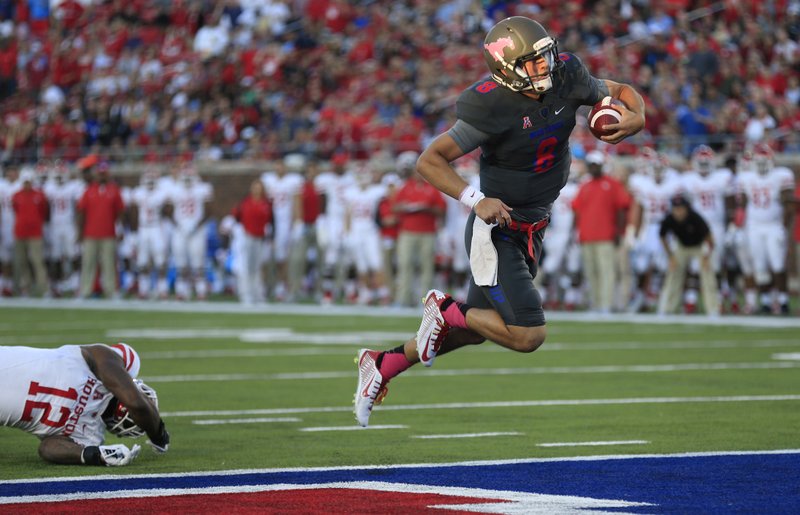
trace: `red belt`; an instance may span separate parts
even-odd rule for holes
[[[537,263],[537,257],[536,259],[533,243],[533,233],[543,229],[549,224],[549,217],[548,217],[532,223],[523,222],[519,222],[512,220],[506,227],[511,230],[523,232],[527,232],[528,242],[528,252],[530,257]]]

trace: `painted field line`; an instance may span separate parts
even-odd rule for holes
[[[513,407],[577,406],[598,405],[664,404],[683,403],[758,402],[793,401],[800,401],[800,394],[788,394],[786,395],[761,395],[678,397],[657,397],[598,399],[537,400],[519,401],[469,402],[438,403],[434,404],[382,405],[378,409],[382,411],[393,411],[443,409],[508,408]],[[352,406],[331,406],[323,407],[268,408],[262,409],[238,410],[215,410],[162,412],[161,416],[168,417],[232,416],[247,415],[271,415],[317,413],[352,412]]]
[[[405,429],[409,427],[406,425],[372,425],[367,427],[363,427],[355,425],[349,426],[340,426],[318,427],[310,427],[300,428],[299,431],[304,432],[317,432],[340,431],[353,431],[372,430],[395,429]]]
[[[277,418],[254,418],[232,419],[219,419],[197,420],[193,420],[191,424],[198,425],[212,425],[235,424],[262,423],[296,422],[301,422],[302,419],[294,417],[279,417]]]
[[[13,298],[3,300],[3,307],[37,309],[94,310],[101,311],[200,313],[223,313],[265,315],[290,315],[364,317],[405,317],[418,318],[421,313],[421,308],[408,308],[357,306],[321,306],[317,304],[267,304],[247,306],[231,302],[197,302],[118,300],[92,299],[87,300],[71,299],[29,299]],[[548,321],[562,321],[580,323],[627,323],[678,326],[682,325],[739,326],[749,329],[756,328],[800,328],[800,317],[723,316],[711,317],[695,315],[615,314],[606,315],[583,312],[557,312],[547,311]]]
[[[464,438],[496,437],[497,436],[517,436],[522,435],[525,433],[517,432],[486,432],[482,433],[474,433],[452,434],[442,434],[420,435],[413,435],[409,438],[420,439],[441,439]]]
[[[85,476],[61,476],[0,480],[0,484],[41,483],[78,483],[102,480],[116,481],[134,479],[232,476],[244,474],[273,474],[278,473],[376,470],[399,469],[410,469],[423,467],[436,468],[500,466],[539,463],[576,462],[588,462],[618,460],[659,459],[667,458],[676,459],[689,459],[701,457],[788,455],[800,454],[800,449],[772,449],[770,450],[759,450],[713,451],[636,454],[614,454],[581,456],[521,458],[494,460],[477,460],[453,462],[425,462],[384,465],[367,464],[363,465],[350,465],[315,467],[296,467],[249,469],[234,469],[210,471],[189,471],[165,473],[115,474],[101,474]],[[298,487],[305,488],[309,485],[298,484]]]
[[[772,359],[779,360],[787,360],[800,361],[800,353],[777,353],[772,355]]]
[[[403,376],[426,377],[487,376],[496,376],[562,374],[629,373],[651,373],[693,371],[745,370],[758,369],[785,369],[800,368],[800,362],[782,361],[772,362],[740,363],[698,363],[655,365],[624,365],[561,367],[488,368],[466,369],[441,369],[416,372],[406,372]],[[267,381],[276,380],[312,380],[354,378],[354,372],[344,371],[328,371],[326,372],[314,372],[255,374],[246,373],[234,374],[202,374],[151,376],[142,377],[143,381],[156,383],[189,382]]]
[[[571,351],[646,350],[659,351],[667,349],[700,349],[792,347],[800,346],[800,339],[785,340],[736,341],[658,342],[628,342],[587,344],[549,343],[542,346],[537,352],[562,351]],[[329,349],[315,347],[286,349],[219,349],[140,352],[140,358],[150,360],[201,359],[253,357],[262,357],[344,355],[354,354],[353,350],[340,348]],[[468,349],[470,353],[508,353],[508,349],[488,344]],[[775,356],[800,356],[800,354],[788,354],[775,354]],[[800,358],[773,357],[773,359],[800,359]],[[361,344],[353,343],[354,349]]]
[[[636,445],[649,444],[650,442],[646,440],[622,440],[620,441],[600,441],[578,442],[570,442],[544,443],[536,444],[537,447],[566,447],[589,446],[603,446],[626,445]]]

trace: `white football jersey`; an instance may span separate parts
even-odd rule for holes
[[[164,204],[168,201],[168,196],[166,191],[158,188],[150,189],[144,186],[138,186],[131,192],[131,203],[136,205],[138,209],[138,226],[140,229],[145,228],[160,227],[161,223],[161,215]]]
[[[282,176],[279,176],[273,172],[269,172],[262,175],[261,179],[265,187],[266,191],[272,202],[273,209],[273,213],[276,223],[280,223],[284,220],[291,221],[293,217],[293,200],[303,183],[303,177],[295,173],[289,173]]]
[[[333,220],[343,220],[346,212],[344,194],[348,189],[356,184],[355,178],[350,174],[338,175],[331,172],[326,172],[317,176],[314,181],[316,189],[324,194],[326,199],[326,215]]]
[[[57,435],[70,437],[74,441],[85,446],[103,444],[106,427],[101,417],[113,396],[92,372],[81,354],[80,346],[68,345],[53,349],[44,349],[16,346],[0,346],[0,425],[19,428],[40,438]],[[128,345],[121,344],[114,349],[124,357],[126,367],[133,377],[138,374],[139,364],[138,357]]]
[[[378,229],[376,218],[377,211],[380,201],[386,194],[386,188],[381,185],[371,185],[363,189],[357,186],[347,189],[344,194],[344,201],[350,215],[351,231],[374,230]]]
[[[641,225],[643,233],[648,225],[661,223],[669,211],[671,198],[681,191],[681,184],[674,173],[665,175],[661,182],[656,182],[651,176],[637,173],[629,178],[628,186],[634,198],[642,207],[642,220]]]
[[[174,215],[175,222],[178,228],[186,231],[190,231],[196,229],[198,225],[205,217],[205,203],[211,200],[213,192],[212,186],[208,183],[198,181],[190,184],[180,181],[170,192],[169,198],[174,207]]]
[[[554,201],[551,213],[551,218],[546,231],[551,232],[568,231],[572,228],[574,220],[574,212],[572,208],[572,203],[577,193],[579,186],[576,182],[570,181],[565,184],[556,200]]]
[[[55,225],[67,224],[74,223],[76,211],[75,207],[84,191],[85,187],[83,181],[72,180],[64,182],[60,184],[52,180],[45,182],[44,191],[50,205],[50,222]]]
[[[12,204],[12,198],[15,193],[20,190],[21,186],[20,181],[10,182],[4,179],[0,179],[0,223],[6,231],[13,230],[15,216]]]
[[[786,167],[777,167],[772,169],[766,174],[762,175],[754,171],[742,171],[737,176],[737,191],[745,195],[747,199],[746,214],[746,222],[783,224],[783,207],[781,201],[781,191],[794,189],[794,174]]]
[[[734,190],[733,175],[730,170],[724,168],[713,171],[705,176],[695,171],[688,171],[682,176],[683,189],[690,200],[694,209],[710,224],[720,226],[725,224],[726,209],[725,204],[725,197],[731,195]]]

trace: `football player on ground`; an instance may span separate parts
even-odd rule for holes
[[[143,299],[152,297],[154,292],[159,298],[165,299],[168,294],[168,287],[166,275],[167,253],[167,240],[162,221],[162,215],[164,206],[169,199],[166,190],[157,188],[159,176],[157,172],[152,169],[144,171],[139,185],[131,192],[131,203],[137,213],[134,219],[137,223],[137,238],[136,264],[138,279],[138,296]],[[156,273],[155,289],[152,288],[153,272]]]
[[[175,225],[172,235],[172,251],[178,274],[175,289],[176,297],[182,300],[189,300],[192,296],[192,283],[194,283],[194,292],[200,300],[205,299],[208,287],[205,274],[207,242],[206,226],[208,206],[213,194],[212,185],[201,180],[193,165],[186,165],[179,181],[171,191],[169,196]]]
[[[156,392],[136,378],[140,367],[139,355],[128,345],[122,343],[111,346],[101,344],[85,345],[68,345],[53,349],[45,349],[16,346],[0,346],[0,425],[19,428],[41,439],[38,451],[41,458],[51,463],[120,466],[130,464],[140,452],[140,445],[134,445],[130,448],[123,444],[104,445],[106,430],[117,436],[137,437],[147,434],[151,447],[158,454],[166,453],[171,439],[158,412]]]
[[[745,231],[755,278],[760,292],[761,313],[773,313],[776,309],[785,314],[789,314],[786,265],[788,238],[787,228],[791,226],[792,208],[794,185],[794,174],[787,168],[774,166],[772,149],[767,145],[762,143],[755,146],[749,159],[750,167],[737,175],[737,189],[743,193],[746,200]]]
[[[432,290],[425,296],[423,318],[415,338],[388,352],[362,349],[357,355],[358,381],[355,397],[355,415],[359,424],[366,427],[374,404],[383,400],[389,380],[418,362],[431,367],[436,356],[489,339],[502,346],[518,352],[533,352],[543,343],[546,335],[545,320],[539,294],[533,283],[551,206],[567,181],[571,159],[569,139],[576,122],[576,110],[583,105],[593,105],[609,95],[622,101],[620,123],[605,126],[614,132],[601,139],[614,144],[642,129],[645,121],[643,98],[630,86],[593,77],[575,54],[558,54],[557,43],[538,22],[517,15],[500,21],[487,32],[483,54],[493,76],[479,80],[460,95],[456,107],[457,120],[452,128],[434,139],[417,161],[417,171],[442,192],[458,199],[473,210],[465,230],[465,241],[469,243],[473,278],[466,303],[459,303],[443,292]],[[481,191],[469,186],[449,164],[477,147],[481,147],[480,172]]]
[[[291,250],[292,227],[294,218],[294,199],[304,181],[301,173],[306,165],[305,157],[300,154],[288,154],[283,160],[275,163],[275,171],[262,174],[262,181],[272,205],[274,233],[272,239],[272,258],[276,271],[276,279],[273,294],[275,300],[281,301],[285,299],[289,290],[288,283],[288,260]]]
[[[635,200],[629,215],[629,220],[625,233],[625,245],[632,251],[632,267],[637,279],[636,291],[628,307],[629,312],[638,312],[647,304],[652,308],[657,301],[659,291],[667,270],[668,260],[659,236],[660,224],[669,211],[671,198],[679,192],[681,186],[678,174],[674,169],[669,168],[665,158],[652,148],[644,147],[636,161],[636,169],[629,179],[628,186]]]

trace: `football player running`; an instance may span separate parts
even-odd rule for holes
[[[466,303],[458,302],[439,290],[430,290],[424,299],[423,318],[415,338],[386,353],[363,348],[357,355],[358,383],[355,395],[355,415],[359,424],[366,427],[374,404],[382,402],[389,380],[418,362],[431,367],[436,356],[488,339],[517,352],[533,352],[545,341],[546,327],[540,296],[533,283],[551,207],[568,178],[571,157],[568,139],[575,125],[576,110],[583,105],[593,105],[609,95],[622,101],[620,122],[605,126],[614,132],[601,139],[613,144],[642,130],[645,120],[643,98],[630,86],[593,77],[577,57],[569,53],[558,54],[557,43],[537,21],[518,16],[502,20],[490,29],[484,41],[484,56],[492,75],[469,86],[459,97],[456,107],[457,122],[445,133],[435,138],[417,161],[417,171],[439,190],[473,209],[465,230],[473,277]],[[480,191],[459,177],[449,163],[480,146],[481,150],[480,167]]]
[[[38,452],[41,458],[50,463],[118,466],[129,465],[141,451],[136,443],[130,448],[123,444],[104,445],[106,429],[114,435],[137,438],[147,433],[149,445],[160,455],[168,450],[170,436],[159,414],[157,396],[154,390],[136,378],[140,368],[140,360],[137,353],[128,345],[121,343],[111,346],[100,344],[78,346],[68,345],[53,349],[7,346],[0,347],[0,425],[18,428],[40,438]]]

